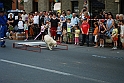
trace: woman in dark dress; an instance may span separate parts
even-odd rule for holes
[[[100,21],[99,28],[99,32],[100,36],[99,34],[100,42],[100,47],[104,47],[104,38],[106,30],[105,25],[101,22]]]
[[[53,14],[52,18],[50,19],[51,29],[50,27],[51,38],[52,36],[55,40],[56,36],[56,33],[58,25],[59,20],[57,19],[56,14]]]

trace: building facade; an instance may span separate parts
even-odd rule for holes
[[[12,5],[12,10],[17,10],[15,9],[24,10],[24,7],[21,3],[20,5],[20,0],[13,0]]]
[[[88,3],[89,11],[90,12],[98,14],[100,11],[112,12],[114,15],[118,13],[124,13],[124,7],[123,9],[124,5],[123,7],[124,0],[87,0]],[[34,11],[45,11],[43,10],[47,11],[52,10],[53,6],[55,2],[55,0],[24,0],[24,8],[28,13]],[[85,0],[60,0],[61,6],[61,10],[65,10],[70,9],[73,11],[71,12],[75,12],[79,13],[83,7],[83,5],[84,1],[87,1]]]

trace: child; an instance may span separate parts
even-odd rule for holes
[[[9,38],[12,39],[13,39],[12,36],[12,35],[14,31],[14,28],[10,23],[8,27]]]
[[[22,21],[22,17],[19,17],[18,28],[18,32],[22,33],[23,31],[24,33],[24,28],[23,25],[24,27],[24,22]]]
[[[113,27],[114,27],[112,33],[112,40],[114,44],[114,47],[111,49],[117,49],[117,45],[118,35],[118,28],[117,30],[118,25],[116,24],[114,24]]]
[[[124,47],[124,20],[122,20],[121,25],[121,31],[120,36],[121,34],[121,41],[123,49]]]
[[[97,48],[98,46],[98,36],[99,30],[98,26],[99,26],[97,22],[94,23],[95,29],[93,33],[93,34],[95,37],[94,42],[97,44],[93,47]]]
[[[45,26],[42,22],[41,31],[41,38],[43,42],[44,40],[45,30]]]
[[[78,26],[75,26],[75,45],[79,45],[79,39],[80,31]]]
[[[104,35],[106,34],[104,34],[106,30],[105,26],[100,20],[99,26],[99,30],[100,36],[99,34],[100,42],[100,47],[104,47]]]
[[[50,35],[51,37],[50,32],[50,26],[49,21],[46,21],[46,25],[45,26],[47,30],[46,34]]]
[[[57,29],[57,40],[59,44],[61,41],[62,29],[61,23],[59,21]]]
[[[89,30],[90,26],[88,22],[87,23],[87,18],[84,18],[82,24],[81,25],[82,37],[82,42],[81,46],[83,46],[85,42],[87,43],[87,47],[89,47]]]
[[[27,41],[28,39],[28,21],[26,20],[24,25],[24,29],[26,37],[27,38],[23,41]]]
[[[67,23],[67,33],[68,39],[68,43],[72,43],[73,36],[72,31],[72,26],[74,25],[71,24],[71,20],[72,19],[68,18]]]
[[[68,42],[67,41],[67,32],[66,27],[63,27],[63,31],[62,34],[64,43]]]

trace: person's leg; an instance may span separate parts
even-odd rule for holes
[[[100,37],[100,48],[102,45],[102,39]]]
[[[5,47],[5,28],[7,27],[1,26],[0,29],[0,38],[1,44],[0,42],[1,46],[1,47]]]
[[[86,39],[87,46],[89,46],[89,35],[84,35],[86,36],[85,40]]]
[[[104,47],[104,38],[102,41],[102,47]]]
[[[77,37],[77,45],[79,45],[79,37]]]
[[[124,48],[124,41],[122,44],[122,48]]]
[[[82,44],[83,46],[85,41],[84,34],[82,34],[82,35]]]
[[[77,38],[75,36],[75,45],[78,43],[76,42]]]

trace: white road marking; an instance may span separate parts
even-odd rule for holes
[[[104,59],[108,57],[103,56],[93,55],[91,56],[99,58],[104,58]]]
[[[85,77],[72,74],[59,71],[48,69],[40,67],[30,65],[16,62],[8,60],[2,59],[0,59],[0,62],[2,62],[16,65],[30,68],[44,71],[58,74],[68,76],[72,76],[76,78],[84,79],[85,80],[92,81],[100,83],[111,83],[109,82],[108,82],[96,79]]]
[[[71,74],[58,71],[44,68],[39,67],[25,64],[20,63],[6,60],[2,59],[0,61],[3,62],[4,62],[12,64],[26,67],[35,69],[40,70],[41,70],[45,71],[59,74],[64,75],[71,75]]]

